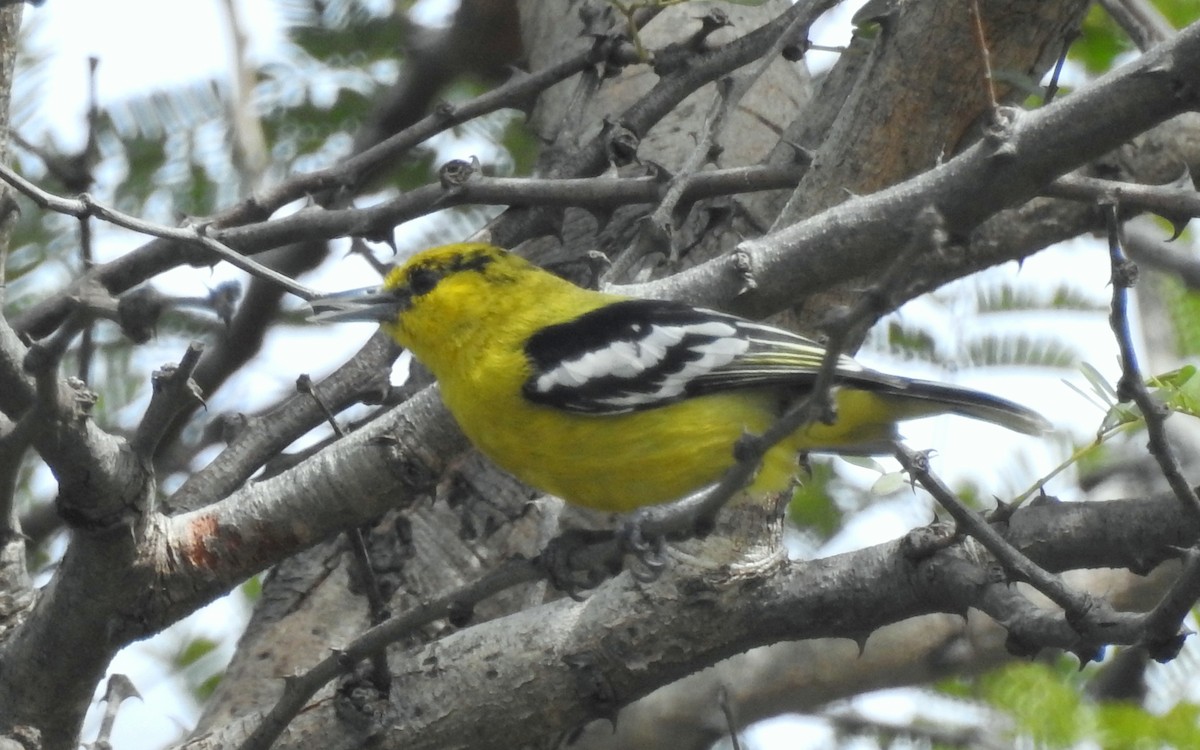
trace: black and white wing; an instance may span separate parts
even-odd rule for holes
[[[801,336],[715,311],[660,300],[625,300],[591,311],[576,319],[540,330],[526,343],[526,353],[533,371],[524,386],[524,395],[534,402],[578,413],[615,414],[663,406],[691,396],[731,389],[773,385],[804,386],[814,379],[824,357],[824,347]],[[852,358],[840,357],[839,372],[846,377],[867,372]]]

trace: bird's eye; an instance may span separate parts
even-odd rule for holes
[[[419,267],[414,269],[409,273],[408,284],[409,289],[414,296],[422,295],[431,291],[436,285],[439,279],[438,274],[432,270],[427,268]]]

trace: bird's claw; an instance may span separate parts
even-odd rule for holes
[[[639,511],[630,516],[622,525],[618,534],[623,552],[631,555],[637,563],[630,568],[631,575],[640,583],[648,583],[657,579],[666,567],[667,561],[665,553],[665,537],[658,533],[647,535],[645,531],[646,524],[650,520],[648,516]]]

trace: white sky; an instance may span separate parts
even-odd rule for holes
[[[99,58],[98,91],[102,103],[177,84],[225,76],[233,53],[220,0],[114,0],[100,3],[83,0],[49,0],[41,8],[25,7],[25,23],[37,32],[38,47],[50,52],[50,73],[54,94],[45,98],[45,114],[54,124],[55,133],[82,141],[82,121],[87,102],[88,56]],[[256,59],[269,59],[279,40],[274,2],[242,2],[238,5],[246,27],[251,31],[250,54]]]

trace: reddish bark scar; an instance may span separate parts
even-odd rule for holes
[[[182,555],[190,565],[197,568],[210,569],[216,565],[216,558],[209,546],[209,540],[216,536],[219,526],[215,517],[208,514],[195,517],[187,526],[187,534],[181,548]]]

